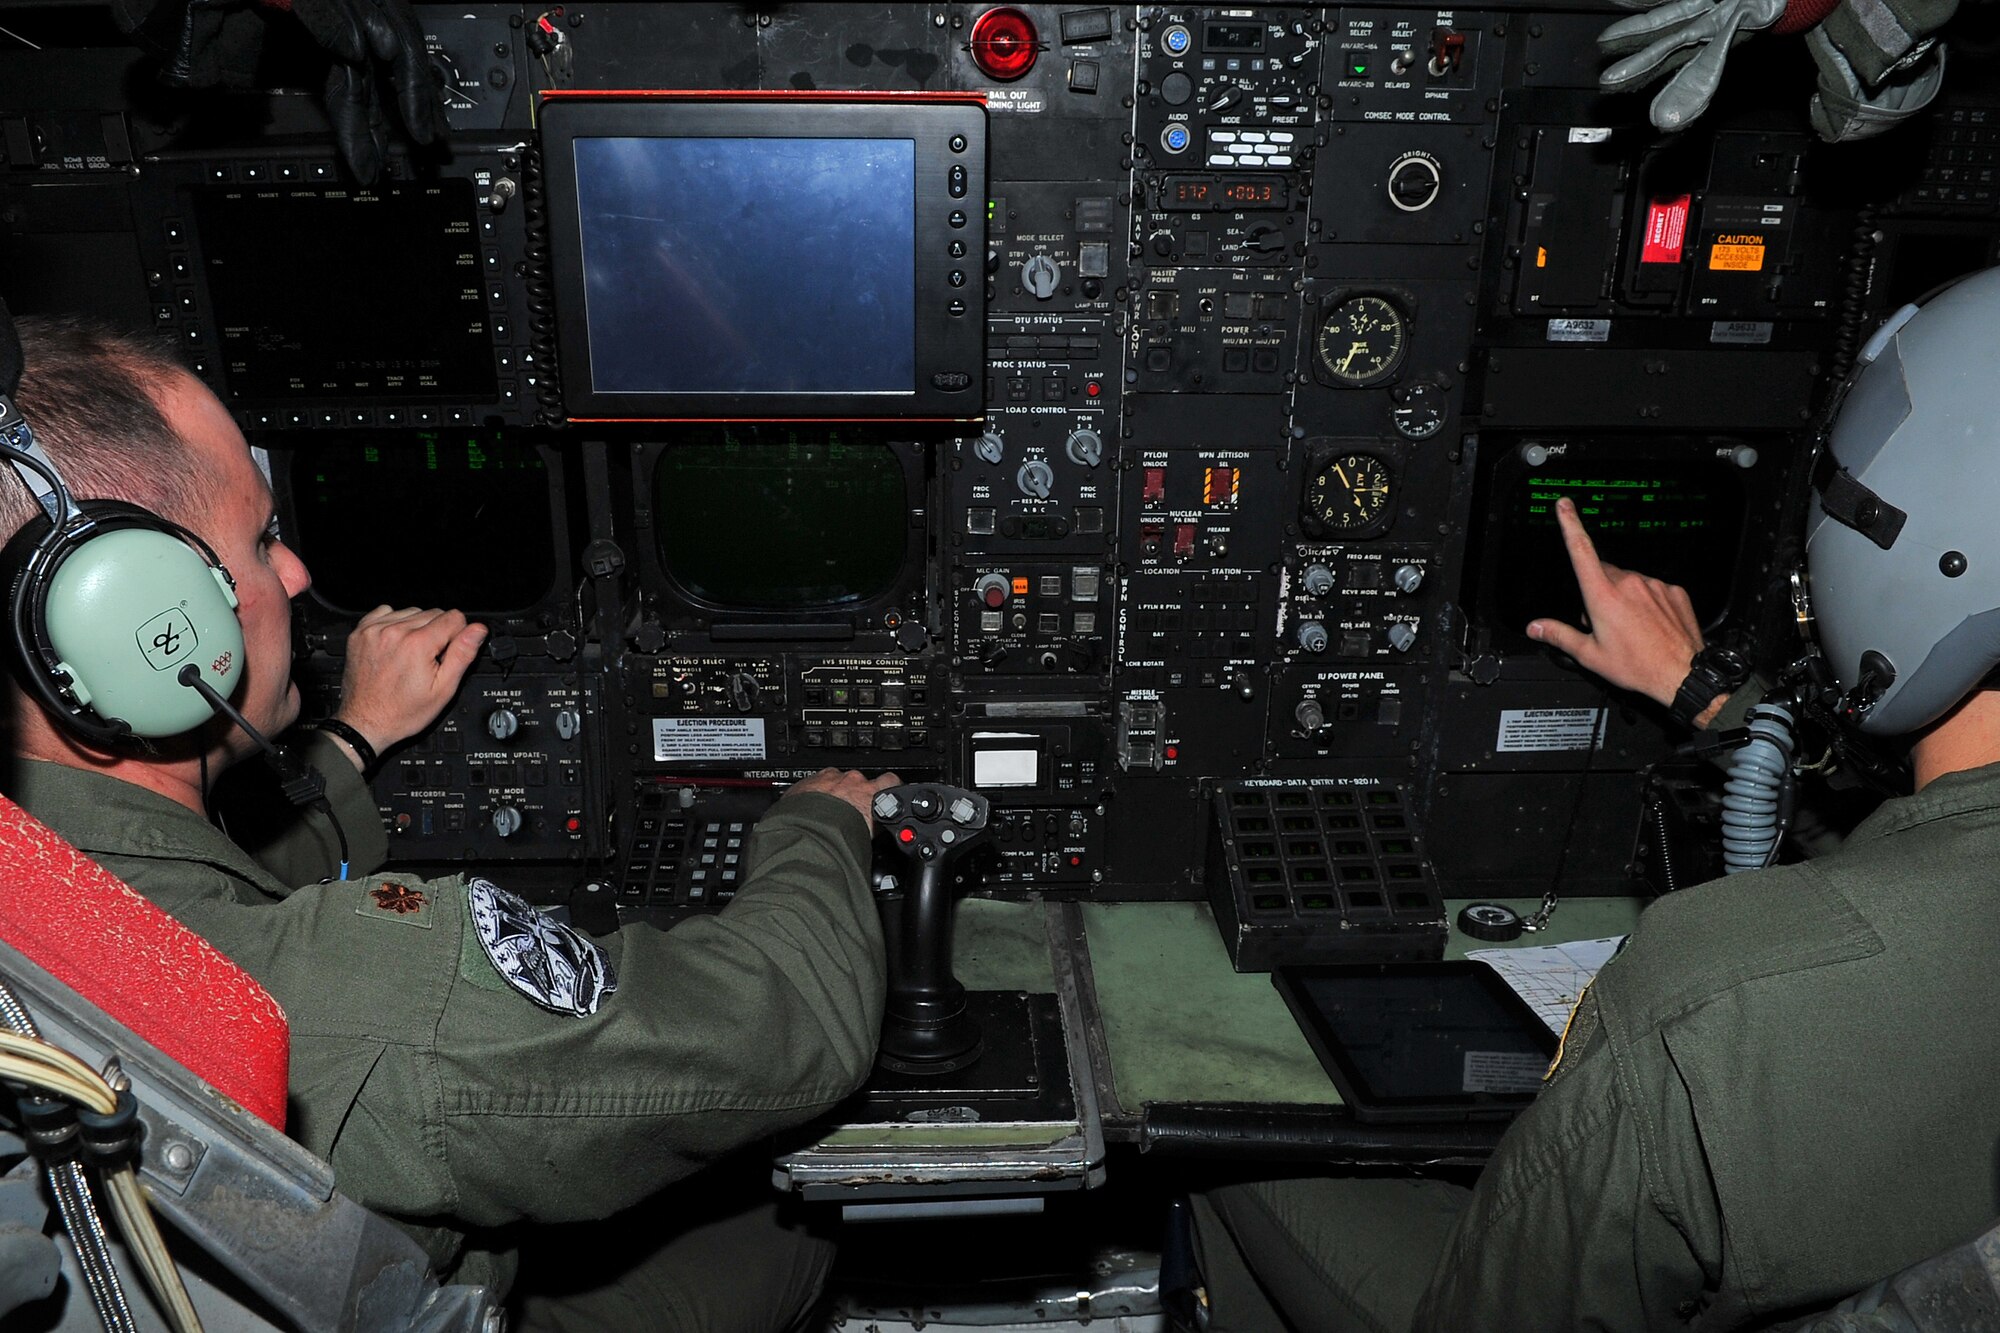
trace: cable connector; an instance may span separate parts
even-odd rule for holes
[[[22,1136],[35,1156],[46,1166],[55,1166],[76,1159],[81,1148],[77,1109],[74,1103],[60,1098],[25,1095],[17,1098],[16,1105]]]
[[[1675,757],[1706,758],[1739,748],[1751,739],[1751,733],[1747,727],[1739,727],[1718,732],[1708,731],[1698,733],[1693,739],[1678,746],[1673,752]]]
[[[275,745],[264,756],[265,762],[279,779],[281,793],[297,808],[312,808],[325,799],[325,781],[323,775],[286,746]]]

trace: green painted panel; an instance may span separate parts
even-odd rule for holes
[[[1207,905],[1198,903],[1085,904],[1082,908],[1093,976],[1120,1107],[1133,1113],[1149,1102],[1243,1102],[1333,1104],[1340,1099],[1266,973],[1235,973]],[[1623,934],[1635,925],[1642,903],[1634,898],[1563,900],[1546,931],[1503,946],[1467,939],[1454,929],[1446,956],[1459,959],[1471,948],[1528,946]],[[1538,900],[1502,900],[1525,915],[1539,906]],[[1463,901],[1447,904],[1454,920]]]
[[[957,903],[954,933],[954,972],[966,989],[1054,993],[1056,988],[1045,922],[1046,909],[1042,904],[968,899]]]

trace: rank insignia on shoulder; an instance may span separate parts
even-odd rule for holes
[[[594,1013],[616,989],[616,974],[602,948],[582,933],[533,907],[519,896],[479,877],[466,881],[472,926],[486,955],[503,980],[538,1005],[557,1013],[581,1017]]]
[[[433,927],[434,904],[428,891],[396,882],[384,880],[368,885],[363,891],[355,911],[357,915],[392,921],[424,929]]]

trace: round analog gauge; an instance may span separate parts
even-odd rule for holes
[[[1322,535],[1356,535],[1384,524],[1390,514],[1392,483],[1388,468],[1380,458],[1367,453],[1345,453],[1326,458],[1307,477],[1302,517],[1307,527]]]
[[[1407,322],[1403,314],[1391,301],[1378,295],[1353,296],[1336,307],[1321,324],[1316,337],[1316,352],[1321,367],[1340,387],[1365,387],[1392,377],[1404,357],[1407,343]]]
[[[1391,392],[1394,403],[1391,416],[1395,427],[1404,437],[1415,440],[1427,439],[1437,434],[1446,421],[1445,394],[1437,385],[1419,381]]]

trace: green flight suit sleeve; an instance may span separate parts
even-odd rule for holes
[[[1632,1330],[1682,1327],[1701,1308],[1703,1291],[1719,1282],[1720,1222],[1687,1100],[1663,1052],[1657,1069],[1649,1055],[1615,1051],[1601,1029],[1597,996],[1586,991],[1556,1075],[1512,1128],[1484,1172],[1441,1257],[1412,1325],[1417,1330],[1516,1329]]]
[[[323,733],[307,732],[298,748],[301,757],[325,777],[326,796],[346,838],[350,877],[369,874],[387,858],[388,845],[386,831],[372,791],[343,749]],[[288,811],[282,825],[262,833],[263,840],[250,849],[262,867],[286,884],[301,884],[339,875],[340,842],[323,812]]]
[[[618,984],[596,1013],[581,1018],[544,1011],[497,976],[465,918],[462,893],[445,895],[428,950],[410,973],[386,959],[355,953],[351,987],[435,1016],[434,1031],[411,1043],[329,1032],[334,1071],[308,1141],[327,1153],[344,1188],[376,1206],[407,1217],[446,1216],[475,1226],[604,1218],[754,1139],[803,1123],[856,1091],[872,1067],[887,984],[884,948],[868,876],[869,842],[860,815],[835,797],[811,792],[783,799],[758,825],[748,846],[745,884],[727,909],[664,932],[637,926],[605,941]],[[356,919],[348,933],[422,934],[397,922]]]
[[[288,1133],[332,1164],[341,1190],[363,1204],[398,1217],[475,1226],[604,1218],[745,1143],[806,1121],[856,1090],[872,1066],[887,985],[884,947],[869,879],[869,843],[863,818],[843,801],[817,792],[784,797],[752,832],[742,888],[726,910],[665,932],[638,925],[604,941],[618,988],[585,1018],[547,1011],[505,982],[486,956],[469,921],[464,877],[424,881],[394,874],[308,885],[272,899],[222,864],[138,856],[118,857],[115,872],[221,949],[281,1000],[293,1033]]]

